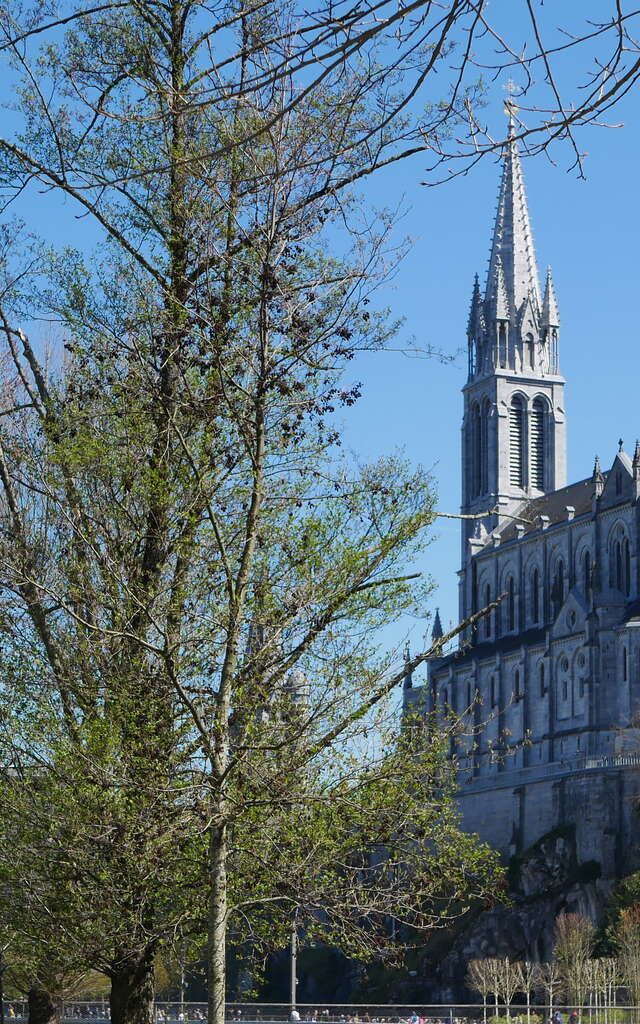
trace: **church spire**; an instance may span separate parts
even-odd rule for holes
[[[537,265],[520,160],[514,135],[513,123],[510,119],[508,140],[505,150],[487,280],[486,299],[492,306],[497,301],[496,288],[499,276],[497,267],[501,262],[510,310],[513,315],[517,315],[526,299],[530,296],[539,309],[540,299]]]
[[[552,327],[559,327],[560,322],[552,276],[550,266],[547,270],[542,309],[541,324],[543,328]]]
[[[602,472],[599,458],[596,454],[592,476],[593,492],[596,498],[600,497],[604,488],[604,476]]]
[[[442,638],[444,634],[439,612],[439,608],[436,608],[436,610],[432,630],[432,640],[435,641]]]
[[[482,302],[478,274],[476,273],[474,277],[474,283],[467,327],[468,336],[472,338],[479,336],[484,328]]]

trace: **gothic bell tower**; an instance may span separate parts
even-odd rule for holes
[[[462,427],[462,512],[468,514],[494,510],[480,521],[486,531],[496,530],[525,500],[563,487],[566,479],[566,448],[564,402],[564,381],[559,370],[559,318],[551,271],[547,271],[544,295],[540,298],[538,271],[520,161],[511,118],[504,156],[484,298],[476,275],[468,324],[468,378],[464,390],[464,415]],[[469,539],[479,528],[478,521],[462,520],[462,570],[469,557]]]

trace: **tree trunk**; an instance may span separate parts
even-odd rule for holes
[[[210,839],[209,862],[210,877],[209,882],[208,973],[208,1024],[225,1024],[226,974],[227,879],[226,857],[227,853],[227,830],[225,825],[211,827]]]
[[[58,1008],[53,999],[52,995],[45,989],[34,985],[28,992],[28,1024],[58,1024]]]
[[[138,956],[130,956],[118,963],[111,973],[110,1006],[110,1013],[111,1024],[154,1024],[154,964],[155,948],[149,947]]]

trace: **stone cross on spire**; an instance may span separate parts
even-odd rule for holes
[[[535,307],[540,309],[540,296],[537,265],[520,159],[514,137],[513,116],[509,106],[510,121],[509,138],[505,150],[492,243],[485,298],[492,305],[496,302],[495,289],[499,277],[498,268],[501,263],[509,305],[512,315],[517,315],[525,299],[531,297]]]

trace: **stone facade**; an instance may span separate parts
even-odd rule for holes
[[[476,277],[468,326],[469,376],[465,386],[462,443],[462,556],[460,575],[460,616],[465,619],[498,599],[500,604],[463,637],[458,650],[431,660],[425,686],[405,679],[404,712],[434,711],[443,718],[455,711],[467,727],[451,744],[459,765],[459,800],[465,826],[509,856],[522,851],[559,826],[574,826],[577,860],[598,862],[603,878],[615,878],[638,867],[640,764],[640,731],[635,728],[640,706],[640,446],[631,459],[620,444],[608,473],[596,461],[592,475],[567,487],[564,384],[559,368],[559,318],[550,270],[542,300],[519,157],[513,140],[505,152],[486,289],[483,297]]]

